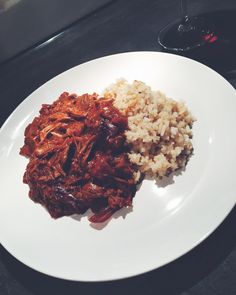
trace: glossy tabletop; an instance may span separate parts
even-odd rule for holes
[[[116,0],[80,19],[72,25],[57,33],[38,45],[28,49],[0,65],[0,97],[1,101],[0,124],[1,126],[11,113],[27,96],[44,83],[56,75],[74,66],[95,58],[119,52],[134,51],[162,51],[157,42],[158,31],[169,22],[177,18],[179,11],[178,1],[170,0]],[[222,224],[202,243],[184,256],[161,268],[139,276],[123,280],[97,283],[86,283],[66,281],[47,276],[31,269],[19,262],[0,245],[0,294],[18,295],[51,294],[134,294],[213,295],[236,295],[236,211],[235,207]],[[217,46],[200,51],[189,53],[187,56],[210,66],[226,78],[236,88],[236,39],[235,35],[236,21],[236,4],[234,0],[229,1],[211,0],[197,0],[189,2],[190,14],[205,14],[209,20],[215,23],[216,29],[222,37],[221,42]],[[100,265],[93,265],[99,269]]]

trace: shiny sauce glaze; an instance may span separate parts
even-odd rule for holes
[[[136,168],[130,162],[127,155],[129,148],[126,144],[124,132],[128,129],[127,117],[123,115],[113,105],[113,99],[99,98],[97,94],[90,95],[86,94],[79,96],[65,92],[53,103],[42,105],[39,116],[35,118],[26,128],[24,146],[20,149],[20,154],[30,158],[23,179],[24,183],[29,184],[29,197],[34,201],[43,205],[53,218],[57,218],[74,214],[84,214],[89,208],[94,214],[88,219],[92,222],[103,222],[110,218],[114,212],[124,207],[131,206],[136,190],[136,185],[133,176]]]

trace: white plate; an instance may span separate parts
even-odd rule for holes
[[[236,94],[232,86],[217,73],[205,66],[192,60],[174,55],[154,52],[135,52],[114,55],[94,60],[70,69],[51,80],[31,94],[13,113],[1,129],[0,138],[0,179],[1,183],[0,210],[0,242],[17,259],[36,270],[59,278],[84,281],[100,281],[124,278],[142,273],[159,267],[181,256],[205,239],[223,220],[235,204],[236,188],[235,184],[236,144],[236,135],[234,131],[236,124]],[[155,89],[160,89],[170,97],[186,101],[189,108],[197,119],[193,129],[194,135],[194,153],[183,173],[173,178],[173,183],[156,185],[153,181],[145,181],[134,199],[132,212],[128,213],[125,218],[120,215],[110,221],[107,226],[100,230],[91,227],[85,216],[79,221],[70,217],[53,220],[43,207],[32,202],[28,197],[28,187],[21,182],[27,160],[18,154],[23,142],[23,133],[26,126],[37,115],[42,103],[53,102],[63,90],[80,94],[87,92],[100,92],[108,85],[122,76],[130,81],[137,79],[144,81]]]

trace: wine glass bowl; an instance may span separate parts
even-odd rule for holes
[[[214,34],[214,30],[212,25],[208,23],[206,19],[202,16],[189,16],[187,12],[187,0],[180,0],[181,8],[181,17],[179,20],[169,24],[160,31],[158,37],[158,42],[164,50],[172,52],[186,52],[216,41],[218,37]]]

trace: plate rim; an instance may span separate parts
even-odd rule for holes
[[[48,80],[28,95],[22,101],[13,111],[8,117],[3,124],[0,129],[0,137],[5,128],[7,128],[9,122],[15,114],[24,103],[26,100],[30,100],[34,93],[38,91],[48,83],[53,80],[58,78],[58,76],[62,76],[68,72],[82,65],[86,65],[86,64],[95,62],[102,59],[111,58],[114,56],[141,54],[168,55],[174,56],[181,59],[185,60],[186,59],[191,61],[191,62],[199,64],[201,67],[206,68],[211,71],[215,74],[226,83],[226,85],[232,89],[235,93],[235,99],[236,97],[236,91],[234,87],[222,76],[217,72],[211,68],[199,62],[189,58],[168,53],[152,51],[132,51],[130,52],[122,52],[109,55],[102,56],[79,64],[72,67],[60,73]],[[41,273],[52,277],[57,278],[63,279],[71,281],[92,282],[100,282],[113,281],[133,277],[141,275],[149,272],[164,266],[178,259],[197,247],[203,241],[211,235],[223,222],[234,208],[235,204],[228,210],[227,214],[222,217],[219,223],[212,226],[212,230],[208,231],[204,236],[178,256],[154,268],[153,267],[142,272],[134,273],[128,276],[127,275],[123,276],[119,276],[118,278],[109,278],[101,280],[101,279],[96,280],[92,279],[78,279],[54,275],[51,273],[28,264],[23,261],[14,255],[4,244],[0,239],[0,242],[5,250],[22,263],[26,266]]]

